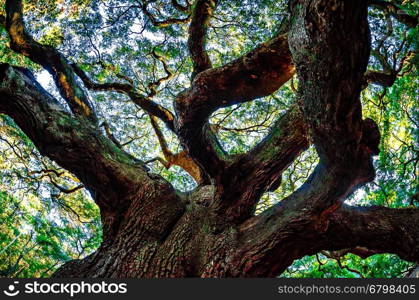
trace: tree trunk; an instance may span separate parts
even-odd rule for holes
[[[42,153],[73,173],[82,181],[100,208],[103,227],[103,242],[97,251],[84,259],[68,262],[55,273],[55,277],[276,277],[297,259],[324,250],[352,249],[354,254],[359,247],[367,248],[369,253],[395,253],[406,260],[419,261],[419,230],[414,225],[419,223],[418,209],[390,209],[382,207],[349,207],[343,204],[344,199],[360,186],[375,178],[371,155],[378,153],[379,133],[373,120],[363,120],[359,97],[363,84],[370,48],[366,1],[294,0],[291,5],[291,33],[274,37],[238,59],[222,67],[212,68],[205,50],[205,39],[191,37],[188,44],[195,59],[192,87],[175,98],[176,117],[149,101],[143,102],[127,85],[113,84],[96,85],[88,82],[88,78],[78,73],[82,80],[92,88],[117,90],[132,96],[148,113],[159,116],[179,138],[185,150],[200,169],[202,184],[190,193],[180,193],[161,177],[149,172],[143,162],[134,159],[101,134],[91,110],[85,111],[76,106],[70,114],[38,84],[30,72],[6,64],[0,65],[0,112],[10,115]],[[253,100],[271,94],[292,77],[296,70],[299,77],[299,101],[274,124],[268,136],[248,153],[234,156],[224,152],[208,122],[211,113],[222,107]],[[275,190],[281,182],[281,174],[308,146],[310,142],[314,143],[321,161],[302,187],[256,217],[255,208],[264,192]],[[63,60],[52,62],[37,58],[38,51],[53,51],[26,38],[19,12],[19,6],[8,1],[7,27],[11,37],[23,43],[14,44],[17,50],[53,70],[76,76]],[[206,0],[198,0],[193,17],[190,35],[206,33],[206,28],[194,28],[201,23],[206,24],[217,1],[201,5]],[[72,82],[57,82],[67,88],[61,92],[72,106],[78,98],[71,91]],[[59,64],[59,68],[51,68],[50,64]]]

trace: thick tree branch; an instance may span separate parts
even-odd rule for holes
[[[379,134],[376,124],[371,120],[362,120],[359,97],[364,73],[368,62],[369,52],[367,9],[365,2],[361,0],[355,1],[326,2],[321,0],[304,1],[296,0],[291,2],[292,21],[289,41],[294,63],[296,64],[299,78],[299,104],[320,158],[320,162],[302,187],[277,204],[256,217],[251,218],[242,224],[241,245],[231,261],[237,276],[274,276],[283,271],[295,258],[320,251],[318,239],[328,229],[331,215],[339,209],[346,197],[359,187],[374,178],[374,170],[371,160],[371,155],[377,153]],[[294,249],[292,255],[286,250],[290,248]]]
[[[65,57],[55,49],[49,46],[43,45],[37,42],[27,33],[23,19],[22,6],[22,0],[9,0],[5,2],[7,15],[6,22],[6,28],[9,33],[11,41],[10,46],[15,51],[26,56],[36,63],[40,64],[52,75],[61,95],[67,102],[74,114],[80,117],[86,118],[95,123],[97,120],[93,108],[89,102],[87,97],[83,90],[78,84],[74,73],[69,63]]]
[[[329,242],[325,249],[356,248],[350,253],[364,255],[358,251],[356,247],[361,247],[365,248],[370,252],[364,257],[380,253],[391,253],[399,255],[403,259],[419,263],[419,229],[417,225],[419,222],[419,208],[402,208],[396,209],[377,206],[365,207],[354,207],[345,205],[330,215],[328,230],[324,234],[324,239]]]
[[[397,78],[397,73],[395,72],[386,73],[378,71],[373,71],[369,70],[365,73],[364,77],[365,83],[366,85],[371,83],[380,85],[384,87],[391,87],[394,83]]]
[[[61,107],[59,103],[38,84],[32,74],[28,71],[3,64],[1,68],[0,103],[1,113],[7,114],[13,118],[18,125],[34,143],[43,155],[50,157],[63,167],[76,175],[86,186],[93,196],[99,203],[112,195],[117,198],[116,191],[111,191],[113,187],[126,181],[125,186],[133,183],[133,178],[138,178],[138,174],[145,173],[141,166],[135,166],[134,162],[108,140],[100,135],[98,129],[73,118]],[[114,160],[107,160],[105,155],[110,155]],[[121,179],[117,179],[115,173],[121,174]],[[121,172],[121,168],[126,168],[126,172]],[[108,186],[105,190],[103,185]],[[110,203],[107,205],[118,205]]]
[[[218,142],[215,135],[210,128],[208,121],[209,115],[220,108],[252,100],[269,95],[275,91],[291,78],[295,70],[288,47],[287,35],[281,35],[261,44],[252,51],[222,67],[209,69],[200,73],[194,80],[191,88],[178,96],[175,101],[175,107],[178,117],[176,124],[178,134],[184,146],[197,163],[213,178],[223,171],[229,159]]]
[[[223,170],[226,165],[225,160],[229,160],[218,143],[214,134],[210,129],[206,121],[212,112],[220,108],[251,100],[269,95],[275,91],[291,78],[295,73],[295,67],[291,58],[291,53],[288,46],[288,34],[275,37],[269,41],[260,45],[244,56],[222,67],[207,70],[199,74],[192,83],[192,88],[178,96],[175,102],[179,118],[177,126],[184,144],[196,161],[213,176],[218,172],[214,169]],[[367,72],[365,81],[376,83],[381,82],[382,78],[377,76],[373,77]]]
[[[91,126],[89,122],[75,118],[66,112],[57,101],[40,86],[30,72],[24,69],[2,64],[0,68],[0,112],[9,115],[33,142],[42,155],[47,156],[64,168],[75,174],[89,191],[101,210],[102,220],[105,238],[112,238],[119,227],[119,214],[135,203],[135,208],[141,211],[146,204],[148,215],[159,214],[167,214],[167,219],[161,224],[149,224],[152,231],[158,232],[157,236],[161,236],[183,208],[179,200],[170,185],[160,178],[148,174],[144,168],[143,164],[118,148],[108,139],[102,135],[98,127]],[[156,188],[155,198],[142,190],[151,188]],[[145,216],[142,222],[150,222]]]
[[[189,31],[188,46],[191,57],[193,63],[193,67],[192,80],[198,74],[203,71],[211,68],[212,66],[210,59],[206,50],[206,46],[207,28],[209,24],[210,19],[214,11],[217,4],[217,0],[196,0],[195,7],[192,15],[192,19],[189,27]]]
[[[240,245],[232,260],[233,268],[243,273],[234,276],[276,276],[282,272],[291,264],[294,259],[307,255],[311,255],[323,250],[330,250],[324,245],[320,245],[319,238],[329,229],[330,217],[339,208],[346,197],[360,184],[371,179],[367,178],[360,179],[359,174],[355,174],[354,169],[327,168],[320,163],[313,173],[299,189],[277,204],[265,211],[260,215],[249,219],[241,225],[241,232]],[[351,247],[346,245],[332,250]],[[291,256],[289,249],[294,249]]]
[[[367,11],[366,4],[359,1],[352,1],[348,3],[341,2],[332,8],[330,3],[323,8],[318,3],[313,6],[306,2],[300,5],[299,1],[293,1],[291,7],[295,14],[295,19],[291,27],[289,42],[294,62],[298,67],[300,103],[320,158],[326,165],[349,164],[361,158],[363,149],[358,147],[362,136],[362,124],[361,105],[359,97],[370,53],[369,29],[367,19]],[[325,15],[325,21],[320,20],[317,9],[322,11]],[[339,26],[339,30],[329,30],[330,23]],[[357,22],[357,32],[352,29],[355,18]],[[336,47],[336,40],[340,40],[339,47]],[[355,9],[355,4],[361,5]]]
[[[223,213],[232,222],[240,222],[250,217],[254,214],[258,201],[264,192],[273,191],[277,189],[281,183],[282,173],[309,145],[305,126],[302,115],[295,104],[273,125],[269,134],[253,149],[249,152],[235,158],[234,162],[226,168],[220,182],[224,188],[221,196],[213,205],[215,210]]]

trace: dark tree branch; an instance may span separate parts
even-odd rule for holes
[[[394,53],[392,59],[393,60],[392,64],[388,61],[389,59],[387,53],[383,54],[380,52],[385,40],[392,34],[392,28],[388,34],[384,37],[376,48],[371,50],[371,55],[377,59],[383,70],[384,71],[367,70],[364,75],[364,81],[363,88],[367,87],[370,83],[380,85],[384,87],[391,87],[399,76],[403,76],[405,72],[409,72],[413,66],[412,64],[408,66],[407,70],[402,71],[406,63],[416,53],[412,51],[408,51],[400,60],[400,61],[397,67],[397,60],[399,59],[400,53],[405,45],[406,41],[406,37],[400,44],[399,48]]]
[[[360,184],[371,178],[359,179],[359,175],[348,169],[344,170],[337,167],[328,169],[320,163],[313,173],[299,189],[281,201],[258,216],[249,219],[241,225],[241,243],[235,256],[232,268],[243,273],[234,276],[274,276],[284,271],[296,258],[317,253],[322,250],[330,250],[324,245],[319,243],[320,236],[329,229],[330,216],[336,211],[347,196]],[[288,249],[295,249],[291,256]],[[333,250],[351,247],[347,245]],[[265,268],[266,264],[270,264],[271,268]]]
[[[16,52],[26,56],[36,63],[40,64],[52,75],[61,95],[67,102],[74,114],[80,117],[86,118],[95,123],[98,122],[92,106],[89,102],[88,98],[81,87],[77,83],[75,75],[69,63],[65,57],[55,49],[49,46],[43,45],[37,42],[27,33],[23,19],[22,6],[22,0],[9,0],[5,2],[7,15],[6,22],[6,28],[9,33],[11,41],[10,46]]]
[[[175,101],[175,108],[178,116],[177,123],[177,132],[185,148],[197,163],[213,178],[217,177],[225,168],[228,158],[218,141],[208,122],[209,115],[218,109],[269,95],[275,91],[291,78],[295,71],[290,54],[286,35],[281,35],[261,44],[252,51],[222,67],[209,69],[197,75],[193,82],[191,88],[178,96]]]
[[[373,0],[369,0],[368,2],[370,6],[372,6],[386,11],[389,13],[396,19],[400,22],[411,28],[415,28],[418,24],[419,16],[412,16],[408,14],[401,8],[397,5],[389,1]]]
[[[213,206],[216,210],[223,213],[231,222],[240,222],[254,215],[257,203],[264,192],[273,191],[277,189],[281,183],[282,173],[309,145],[305,125],[301,113],[295,104],[273,125],[269,134],[253,149],[249,152],[245,154],[237,156],[232,164],[227,167],[220,181],[224,187],[223,196],[216,201]],[[252,185],[252,190],[247,188]]]
[[[302,187],[283,200],[260,215],[249,219],[241,225],[241,243],[231,262],[236,276],[273,276],[283,271],[295,258],[320,251],[318,238],[329,229],[331,215],[339,209],[346,197],[359,187],[374,178],[374,170],[371,160],[371,155],[376,152],[379,140],[379,134],[375,123],[371,120],[362,120],[360,101],[359,99],[363,77],[368,62],[370,46],[368,37],[367,8],[363,0],[344,2],[304,1],[296,0],[291,2],[292,21],[289,41],[290,47],[299,78],[299,104],[320,158],[320,162]],[[290,248],[294,249],[292,255],[286,250]],[[352,247],[347,245],[338,249]]]
[[[210,59],[206,50],[206,42],[207,30],[209,23],[211,17],[214,11],[217,4],[217,0],[196,0],[195,7],[192,15],[192,19],[189,28],[188,46],[190,54],[193,63],[193,67],[192,80],[198,74],[205,70],[210,69],[212,66]]]
[[[13,118],[18,125],[33,142],[42,154],[54,160],[63,167],[76,175],[86,186],[94,198],[99,204],[109,198],[118,198],[112,188],[126,180],[125,187],[128,183],[133,184],[133,178],[146,172],[136,166],[133,161],[117,148],[107,139],[101,136],[98,130],[70,116],[59,103],[38,84],[32,74],[28,71],[3,64],[1,66],[0,105],[1,113],[7,114]],[[114,173],[120,173],[121,179],[114,178]],[[114,160],[105,159],[106,155],[114,156]],[[103,191],[104,184],[110,187]],[[108,203],[108,205],[117,205],[117,203]],[[121,172],[124,167],[126,171]]]
[[[157,88],[164,82],[171,79],[173,77],[173,73],[169,68],[163,56],[157,54],[154,48],[151,53],[151,55],[162,63],[166,76],[160,78],[148,84],[149,92],[147,96],[149,98],[150,98],[154,97],[157,93]]]
[[[147,162],[148,163],[156,160],[160,162],[168,169],[173,165],[179,166],[187,172],[198,184],[202,183],[202,172],[199,167],[187,153],[185,150],[183,150],[177,153],[172,153],[169,148],[163,133],[159,127],[157,120],[154,116],[150,116],[150,120],[155,133],[158,139],[160,147],[165,159],[160,158],[156,158]]]
[[[297,71],[299,78],[299,85],[300,103],[320,159],[327,165],[343,165],[357,161],[362,157],[364,149],[358,148],[362,134],[362,122],[361,105],[359,97],[370,53],[369,31],[366,4],[358,4],[361,6],[354,10],[354,5],[361,1],[353,1],[349,4],[341,2],[338,6],[340,11],[327,7],[324,11],[329,22],[339,26],[341,31],[329,31],[327,22],[322,23],[317,17],[309,21],[305,14],[304,9],[298,10],[298,1],[294,1],[292,7],[298,15],[296,20],[291,27],[289,42],[294,62],[297,66]],[[354,22],[349,22],[350,18],[359,20],[357,27],[360,32],[354,31],[352,27]],[[339,50],[334,44],[337,39],[341,40]],[[305,2],[306,9],[315,15],[317,13],[311,10]],[[300,30],[306,32],[305,36],[301,36]],[[310,22],[303,28],[299,25]],[[337,21],[338,18],[344,18],[344,21]],[[343,60],[350,63],[342,64]],[[336,154],[336,149],[340,150]]]
[[[145,111],[150,114],[157,117],[163,121],[167,126],[170,130],[174,131],[174,115],[167,109],[153,101],[147,97],[143,96],[136,91],[133,85],[126,83],[113,82],[111,83],[97,83],[93,82],[81,68],[77,64],[72,64],[72,67],[77,75],[78,75],[83,82],[85,86],[89,89],[97,91],[113,91],[125,94],[137,105]]]
[[[111,130],[108,123],[105,121],[99,126],[104,128],[106,135],[118,148],[122,150],[123,148],[120,142],[116,138],[111,131]]]
[[[162,28],[177,24],[181,24],[189,22],[190,18],[190,14],[184,18],[169,18],[165,20],[157,20],[153,14],[148,10],[148,5],[155,1],[144,1],[140,8],[154,26],[157,27]]]
[[[50,181],[52,185],[58,189],[61,193],[70,194],[80,190],[84,188],[84,186],[83,185],[79,185],[72,188],[65,188],[56,183],[55,181],[51,179]]]
[[[394,83],[397,78],[397,74],[396,72],[386,73],[378,71],[374,71],[368,70],[364,75],[365,85],[372,84],[376,84],[380,85],[384,87],[391,87]]]
[[[173,221],[173,217],[183,209],[170,184],[161,179],[157,180],[146,172],[142,163],[134,159],[128,154],[122,151],[100,133],[99,128],[92,126],[87,122],[75,118],[69,114],[60,106],[59,102],[44,90],[36,81],[32,73],[24,69],[2,64],[0,68],[0,112],[9,115],[33,142],[42,155],[47,156],[64,168],[75,174],[89,191],[101,210],[104,234],[104,239],[113,239],[118,229],[120,220],[117,216],[135,202],[137,209],[142,209],[143,200],[150,196],[142,190],[154,185],[159,185],[157,192],[162,194],[154,199],[143,202],[147,205],[154,204],[148,210],[149,215],[158,214],[168,214],[163,224],[156,224],[155,229],[159,237]],[[146,217],[142,221],[147,222]]]
[[[185,6],[181,4],[176,0],[171,0],[172,6],[178,10],[182,12],[187,12],[185,13],[189,12],[191,5],[188,1]]]
[[[329,241],[327,248],[332,250],[342,248],[354,248],[350,252],[364,258],[374,254],[385,253],[393,253],[398,255],[403,259],[410,261],[419,262],[419,229],[417,225],[419,222],[419,208],[400,208],[396,209],[377,206],[365,207],[345,206],[331,214],[329,222],[329,227],[324,235],[324,239]]]

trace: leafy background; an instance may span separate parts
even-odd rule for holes
[[[0,114],[0,277],[48,277],[65,261],[86,256],[94,251],[101,243],[101,224],[99,211],[89,194],[74,176],[40,154],[31,142],[9,117]],[[155,101],[170,109],[175,95],[188,87],[192,65],[187,52],[187,24],[178,24],[161,28],[156,28],[138,7],[143,1],[127,0],[116,1],[78,0],[26,0],[24,4],[27,28],[38,41],[56,47],[98,82],[121,80],[119,75],[124,74],[134,81],[137,90],[148,93],[148,84],[165,75],[163,65],[151,55],[153,49],[162,57],[175,75],[161,86]],[[354,204],[400,207],[419,206],[418,183],[419,117],[418,106],[418,28],[409,28],[379,10],[371,8],[369,19],[371,27],[372,47],[378,54],[371,56],[369,69],[380,70],[389,66],[399,68],[399,77],[390,89],[370,84],[362,93],[363,115],[375,120],[379,125],[382,136],[379,155],[374,161],[377,172],[376,179],[352,195],[346,202]],[[221,1],[211,22],[208,34],[208,50],[215,67],[219,66],[245,53],[270,37],[287,16],[286,1],[263,0],[253,1]],[[295,93],[298,83],[296,77],[273,95],[253,101],[219,110],[212,115],[211,122],[224,148],[230,153],[246,152],[265,136],[274,120],[280,116],[295,99]],[[145,161],[162,155],[147,115],[125,97],[119,94],[98,92],[89,94],[101,121],[108,123],[113,134],[129,153]],[[281,277],[404,277],[415,266],[393,255],[384,254],[362,259],[354,255],[323,252],[295,261]],[[317,162],[316,154],[312,146],[284,172],[281,186],[276,191],[264,194],[258,208],[258,213],[287,196],[301,185]],[[31,68],[45,88],[61,100],[48,73],[25,58],[12,52],[8,47],[9,40],[6,32],[0,25],[0,61]],[[196,185],[193,179],[184,171],[176,166],[166,170],[158,161],[149,165],[181,191],[193,189]],[[184,13],[175,10],[168,0],[152,1],[150,11],[159,20],[187,17]],[[418,15],[419,5],[417,1],[398,1],[407,14]],[[180,151],[179,141],[168,130],[162,129],[173,152]],[[0,13],[4,14],[4,0],[0,0]]]

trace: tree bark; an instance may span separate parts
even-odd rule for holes
[[[76,175],[90,192],[101,211],[103,227],[103,242],[97,251],[84,259],[71,261],[62,266],[53,276],[60,277],[276,277],[296,259],[325,250],[349,249],[360,256],[359,248],[366,249],[363,253],[394,253],[407,260],[419,262],[419,209],[392,209],[380,207],[349,207],[342,203],[354,190],[375,177],[371,156],[376,153],[380,135],[373,120],[363,120],[359,96],[363,86],[370,47],[366,1],[294,0],[290,5],[292,20],[290,34],[276,36],[238,59],[222,67],[212,68],[205,50],[205,30],[196,20],[203,19],[207,23],[215,7],[215,1],[197,1],[190,30],[192,37],[189,42],[190,51],[194,53],[195,72],[191,87],[175,98],[176,115],[169,114],[156,107],[170,127],[179,137],[188,155],[199,167],[204,179],[196,189],[187,193],[180,193],[161,177],[149,172],[142,161],[135,160],[102,134],[94,123],[79,117],[76,109],[69,113],[39,85],[29,71],[5,64],[0,65],[0,112],[11,116],[42,153]],[[276,121],[267,137],[248,153],[234,156],[225,153],[208,123],[209,115],[219,108],[269,95],[290,79],[296,71],[299,78],[298,102]],[[258,216],[254,215],[256,205],[264,192],[275,190],[281,184],[281,174],[312,142],[315,146],[321,161],[302,187]],[[97,85],[90,82],[91,87],[117,89],[129,94],[131,86]],[[89,84],[88,77],[76,70],[71,76],[78,76]],[[39,60],[29,47],[29,57]]]

